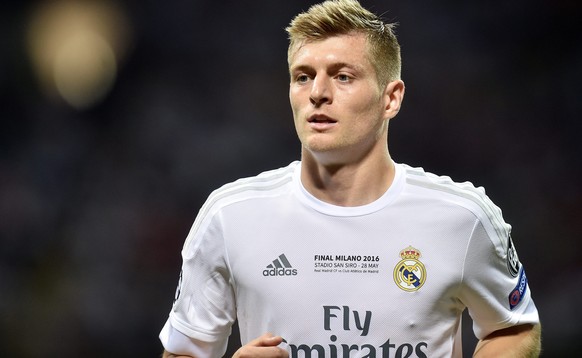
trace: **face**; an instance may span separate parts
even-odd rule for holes
[[[362,33],[336,36],[319,41],[305,43],[297,48],[290,58],[290,99],[296,130],[303,147],[303,154],[309,154],[322,163],[335,164],[356,159],[378,148],[386,148],[388,120],[396,114],[397,109],[392,106],[390,89],[393,83],[386,88],[380,88],[375,70],[368,57],[367,39]]]

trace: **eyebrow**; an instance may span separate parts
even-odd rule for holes
[[[348,68],[353,70],[357,72],[363,72],[363,67],[359,65],[356,65],[344,62],[335,62],[337,63],[333,63],[329,66],[328,67],[328,71],[335,72],[343,68]],[[307,72],[311,70],[313,70],[313,66],[307,65],[299,65],[291,67],[290,67],[289,71],[290,73],[299,72]]]

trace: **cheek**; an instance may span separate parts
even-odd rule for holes
[[[301,116],[301,111],[299,107],[293,104],[295,103],[291,102],[291,107],[294,123],[297,125]]]
[[[292,100],[291,103],[291,107],[293,118],[294,127],[295,127],[297,134],[300,134],[301,130],[299,123],[300,123],[299,117],[300,119],[301,117],[301,113],[300,108],[294,104]]]
[[[289,100],[291,108],[294,114],[298,111],[298,97],[296,91],[291,88],[289,91]]]
[[[290,106],[292,111],[295,122],[301,117],[302,109],[302,102],[299,95],[296,91],[290,90],[289,98],[290,102]]]
[[[352,124],[360,131],[366,132],[375,131],[380,131],[382,128],[384,120],[383,117],[382,105],[377,102],[379,101],[365,101],[360,103],[356,106],[352,107],[353,112],[352,113],[355,119]]]
[[[383,109],[384,105],[383,102],[376,93],[370,93],[370,95],[363,98],[359,105],[358,111],[362,113],[366,113],[366,115],[370,117],[375,118],[381,119],[383,115]]]
[[[379,106],[377,101],[369,100],[369,98],[362,98],[358,101],[353,101],[348,105],[344,106],[346,112],[350,113],[352,118],[359,118],[354,124],[359,125],[365,124],[359,122],[367,122],[367,124],[372,121],[379,116]]]

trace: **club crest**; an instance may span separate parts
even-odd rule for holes
[[[400,252],[401,260],[396,265],[394,269],[394,281],[400,289],[410,292],[419,290],[422,287],[426,280],[426,269],[423,263],[419,259],[421,256],[421,252],[417,249],[411,246],[409,246]]]
[[[521,265],[518,257],[517,252],[513,243],[511,236],[510,235],[508,239],[507,260],[507,264],[509,272],[510,273],[512,277],[516,277],[519,273]]]

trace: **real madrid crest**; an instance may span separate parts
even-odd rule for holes
[[[508,270],[512,276],[512,277],[516,277],[519,273],[521,265],[518,257],[517,252],[513,243],[511,236],[508,237],[507,261]]]
[[[400,257],[403,259],[397,263],[394,270],[394,280],[398,287],[405,291],[411,292],[419,290],[422,287],[426,280],[426,269],[423,263],[418,260],[421,256],[421,252],[412,246],[409,246],[400,252]]]

